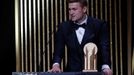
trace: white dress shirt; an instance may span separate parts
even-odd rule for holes
[[[81,44],[85,31],[85,29],[81,27],[80,27],[74,32],[76,32],[77,38],[79,43]],[[87,23],[87,15],[85,19],[85,21],[84,19],[81,23],[77,24],[79,23],[76,24],[81,25],[85,23],[86,25]]]

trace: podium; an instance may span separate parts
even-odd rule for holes
[[[101,72],[65,72],[57,73],[43,72],[12,72],[12,75],[103,75],[103,73]]]

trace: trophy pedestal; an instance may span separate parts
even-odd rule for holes
[[[84,70],[81,72],[99,72],[96,70]]]

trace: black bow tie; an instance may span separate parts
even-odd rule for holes
[[[74,27],[76,30],[80,27],[85,28],[86,26],[85,22],[84,24],[78,25],[79,24],[74,24]]]

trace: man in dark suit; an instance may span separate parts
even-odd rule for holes
[[[82,71],[84,67],[84,54],[83,49],[84,45],[90,42],[92,42],[96,44],[98,48],[97,58],[98,60],[97,64],[97,68],[99,71],[103,71],[105,74],[106,75],[111,75],[112,73],[111,69],[110,68],[111,65],[110,65],[109,40],[109,34],[107,25],[105,21],[97,20],[99,19],[92,18],[87,15],[87,4],[86,0],[68,0],[69,10],[69,19],[71,20],[61,23],[58,27],[58,29],[56,33],[55,42],[55,46],[53,62],[52,69],[49,71],[54,72],[61,72],[60,66],[61,60],[63,56],[65,49],[65,45],[67,46],[68,58],[67,67],[65,71],[71,72],[71,71],[75,72]]]

